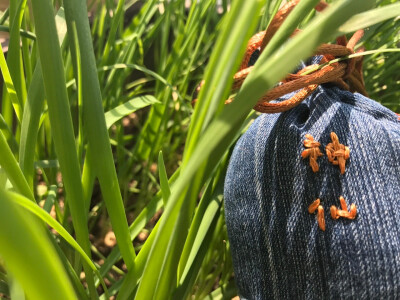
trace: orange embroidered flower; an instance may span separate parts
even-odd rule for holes
[[[355,204],[351,204],[350,209],[350,211],[347,210],[347,205],[344,198],[341,195],[340,197],[341,209],[339,209],[335,206],[331,206],[330,210],[332,219],[337,219],[340,217],[346,218],[349,219],[353,219],[355,218],[357,213],[357,209]]]
[[[304,146],[309,149],[307,149],[302,152],[301,155],[303,159],[309,157],[310,162],[309,162],[313,172],[317,172],[319,171],[319,167],[317,162],[317,158],[320,156],[324,156],[323,155],[319,148],[321,144],[318,142],[314,140],[313,136],[309,135],[311,134],[307,134],[305,135]]]
[[[341,174],[345,174],[345,164],[350,155],[350,151],[349,147],[339,143],[339,140],[337,136],[334,132],[331,132],[331,135],[332,143],[329,143],[326,147],[326,152],[329,162],[330,162],[335,165],[339,165],[340,170]]]

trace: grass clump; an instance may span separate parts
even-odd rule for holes
[[[279,31],[261,56],[231,105],[225,106],[224,101],[229,95],[232,78],[238,67],[248,40],[257,31],[265,28],[283,1],[214,1],[145,1],[94,1],[89,4],[89,13],[84,1],[31,0],[31,11],[26,0],[12,1],[0,16],[0,31],[7,32],[8,50],[0,49],[0,66],[3,77],[0,118],[0,251],[0,294],[13,299],[25,294],[30,299],[73,299],[109,299],[225,299],[236,295],[223,210],[223,184],[230,153],[235,141],[256,115],[252,109],[258,98],[275,84],[301,60],[307,58],[320,43],[332,41],[337,34],[350,34],[361,27],[369,27],[361,43],[369,50],[378,50],[365,58],[365,83],[370,96],[395,111],[399,111],[399,18],[400,6],[394,1],[334,1],[326,12],[317,15],[312,8],[317,1],[306,1],[285,24],[286,30]],[[194,109],[191,104],[193,90],[202,79],[206,80]],[[292,39],[286,39],[295,27],[302,27],[303,32]],[[382,9],[390,13],[382,17]]]

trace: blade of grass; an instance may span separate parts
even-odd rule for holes
[[[32,81],[29,87],[26,105],[23,112],[23,118],[21,126],[21,131],[19,155],[19,164],[32,191],[33,190],[34,164],[34,160],[35,150],[40,122],[41,113],[43,109],[44,98],[45,96],[44,91],[42,70],[39,58],[32,77]],[[55,19],[56,21],[59,44],[62,44],[66,35],[66,26],[63,8],[60,8]]]
[[[28,199],[18,194],[9,192],[8,195],[12,198],[15,203],[34,214],[42,220],[48,225],[58,232],[58,234],[76,250],[81,256],[87,264],[91,267],[94,272],[98,277],[106,294],[108,294],[107,288],[105,283],[97,268],[81,247],[65,229],[61,224],[51,217],[51,215]]]
[[[102,99],[93,48],[86,6],[86,2],[72,0],[64,3],[65,8],[68,31],[72,32],[72,22],[76,23],[79,44],[81,53],[82,75],[83,114],[84,118],[86,135],[90,146],[97,150],[91,152],[93,160],[102,164],[92,164],[95,169],[95,173],[98,177],[109,216],[117,239],[118,245],[128,269],[133,268],[134,262],[136,255],[133,246],[131,242],[124,208],[114,163],[108,134],[102,104]],[[76,57],[76,50],[71,44],[72,55]],[[75,70],[75,74],[80,71]]]
[[[151,201],[142,211],[132,224],[131,223],[130,228],[131,240],[132,240],[136,237],[158,210],[162,208],[163,204],[161,197],[155,196]],[[121,257],[120,252],[118,248],[114,248],[105,261],[100,270],[101,275],[104,277],[111,268]]]
[[[185,244],[184,254],[188,253],[185,259],[181,259],[180,265],[184,266],[179,278],[179,285],[173,297],[175,299],[186,299],[189,293],[192,289],[194,283],[211,242],[212,232],[216,225],[219,216],[218,212],[221,208],[223,197],[223,187],[224,181],[222,177],[218,183],[214,193],[204,198],[197,211],[188,235],[188,240],[192,237],[193,241],[189,244]]]
[[[19,161],[21,169],[31,190],[33,190],[34,166],[35,146],[36,146],[40,117],[43,108],[44,98],[44,91],[42,71],[39,60],[32,77],[32,81],[28,91],[28,99],[24,109],[21,127],[21,132],[19,154]]]
[[[72,30],[70,33],[70,38],[74,48],[76,49],[76,53],[74,62],[75,64],[75,69],[77,70],[76,74],[76,78],[78,109],[78,127],[77,148],[77,152],[79,163],[82,166],[83,154],[84,143],[83,122],[83,107],[82,100],[83,102],[82,87],[82,75],[81,58],[79,44],[77,34],[76,24],[72,21]]]
[[[13,276],[12,274],[8,274],[8,282],[10,290],[10,293],[11,299],[21,300],[25,300],[25,294],[23,290],[21,285],[18,282]]]
[[[156,196],[152,198],[149,204],[143,209],[139,215],[135,220],[129,227],[131,238],[132,241],[145,226],[154,215],[158,211],[162,208],[163,204],[161,193],[162,192],[158,192]],[[114,248],[102,266],[100,272],[103,276],[110,270],[112,266],[120,257],[120,253],[118,248]],[[180,172],[180,168],[174,173],[169,180],[168,185],[172,186],[178,177]],[[140,253],[135,261],[143,261],[143,257],[145,257],[143,249],[141,250],[142,254],[139,260]],[[129,284],[133,288],[132,286],[135,284]],[[155,232],[154,228],[152,232]],[[134,272],[128,272],[131,274]],[[128,280],[127,282],[133,282]],[[149,244],[147,246],[149,249]],[[141,264],[144,265],[144,263]]]
[[[0,227],[9,229],[0,231],[0,253],[2,257],[7,263],[7,267],[22,286],[28,298],[33,299],[53,300],[54,299],[77,299],[70,282],[54,249],[45,233],[44,228],[38,221],[26,212],[23,211],[13,203],[13,198],[0,187]]]
[[[14,82],[15,90],[17,95],[20,100],[20,105],[23,105],[24,99],[26,99],[26,86],[24,72],[22,64],[22,57],[20,43],[20,31],[25,8],[27,0],[19,0],[16,9],[15,13],[10,14],[11,23],[11,27],[9,44],[7,60],[12,80]],[[21,114],[22,112],[22,106],[21,108]],[[18,121],[21,121],[20,117]]]
[[[15,88],[11,77],[10,72],[5,59],[3,50],[1,44],[0,45],[0,66],[6,88],[7,91],[13,106],[14,110],[19,121],[21,121],[22,113],[22,105]]]
[[[33,41],[37,40],[36,39],[36,37],[34,33],[20,29],[20,34],[21,36],[29,39]],[[10,28],[9,27],[4,25],[0,25],[0,32],[10,32]]]
[[[0,24],[3,25],[8,18],[9,16],[9,8],[5,8],[7,9],[3,12],[3,14],[0,19]]]
[[[28,198],[32,201],[35,201],[33,193],[28,184],[11,150],[8,145],[6,140],[2,132],[0,130],[0,165],[7,175],[14,188],[18,191],[23,195]]]
[[[113,15],[110,31],[108,34],[107,40],[105,45],[104,54],[102,57],[102,65],[105,65],[107,61],[109,58],[110,50],[115,44],[115,38],[116,40],[118,26],[120,25],[121,18],[123,17],[124,7],[124,0],[119,0],[118,3],[115,13]]]
[[[353,32],[359,29],[363,29],[376,24],[392,18],[398,17],[400,14],[400,3],[393,3],[395,4],[388,5],[370,10],[356,15],[351,18],[346,22],[338,28],[337,35],[341,35]]]
[[[107,130],[116,122],[122,118],[137,110],[148,106],[156,103],[160,103],[156,98],[150,95],[146,95],[144,96],[140,96],[132,99],[116,107],[105,113],[105,118],[106,124]]]
[[[234,298],[237,294],[237,290],[233,278],[229,283],[223,286],[222,286],[215,290],[210,294],[202,299],[203,300],[223,300],[230,299]]]
[[[12,131],[5,120],[1,114],[0,115],[0,129],[3,133],[7,140],[8,145],[9,143],[10,148],[13,152],[14,153],[18,151],[18,144]]]
[[[166,204],[170,195],[170,188],[168,183],[168,179],[163,158],[162,151],[159,152],[158,161],[158,166],[160,183],[162,195],[164,206],[166,206]]]
[[[63,177],[64,184],[67,195],[67,203],[71,210],[71,214],[75,231],[77,236],[77,240],[90,258],[90,249],[89,234],[87,224],[87,213],[85,209],[82,186],[80,178],[80,168],[78,160],[74,134],[68,98],[65,82],[64,72],[55,21],[51,2],[44,0],[34,0],[32,3],[32,9],[35,21],[35,25],[40,58],[43,74],[45,91],[47,98],[51,127],[55,148]],[[97,294],[94,285],[94,280],[92,271],[86,263],[83,263],[86,275],[86,279],[90,291],[91,297],[95,298]]]
[[[120,63],[116,64],[107,66],[104,66],[98,69],[99,73],[101,71],[115,70],[120,69],[128,69],[126,68],[134,69],[138,70],[153,77],[164,84],[165,85],[171,88],[173,88],[171,84],[168,83],[166,79],[165,79],[157,73],[143,66],[142,66],[135,64]]]

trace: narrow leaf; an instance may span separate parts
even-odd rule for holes
[[[158,161],[158,166],[160,182],[161,190],[163,198],[164,206],[166,206],[166,204],[170,195],[170,188],[168,183],[168,179],[167,175],[163,158],[162,151],[159,152]]]
[[[105,117],[107,129],[108,129],[116,122],[122,118],[137,110],[156,103],[160,103],[156,98],[150,95],[136,97],[116,107],[105,113]]]

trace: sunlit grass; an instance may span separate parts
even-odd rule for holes
[[[318,0],[303,0],[265,50],[231,105],[223,105],[248,40],[256,31],[264,29],[282,1],[229,1],[203,0],[185,6],[186,1],[93,1],[90,7],[90,19],[84,1],[62,1],[32,0],[31,12],[25,0],[15,0],[0,16],[0,31],[7,32],[8,50],[0,53],[2,88],[0,123],[0,295],[17,299],[22,292],[30,299],[74,299],[105,299],[114,294],[120,299],[228,299],[236,294],[223,208],[223,184],[230,152],[236,140],[256,115],[251,109],[259,97],[277,82],[321,43],[333,41],[337,34],[349,34],[367,25],[366,36],[359,42],[372,52],[363,58],[366,87],[372,98],[400,113],[400,70],[399,60],[400,28],[400,5],[393,0],[379,1],[366,0],[334,1],[326,12],[317,15],[312,8]],[[193,90],[202,79],[206,80],[194,109],[191,104]],[[113,230],[118,248],[104,243],[104,236]],[[293,29],[300,25],[304,32],[288,40]]]

